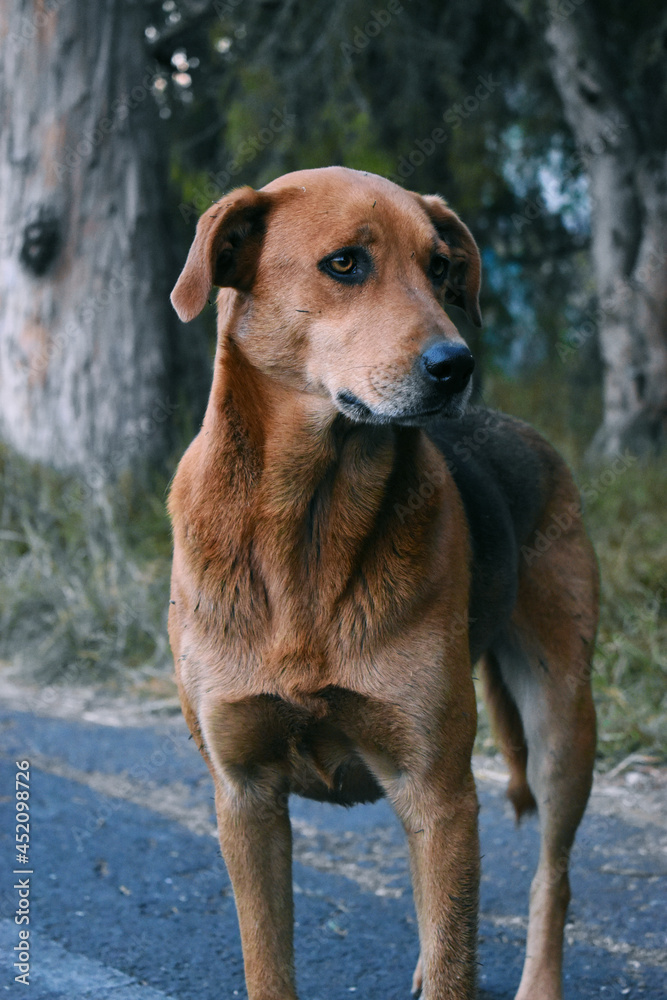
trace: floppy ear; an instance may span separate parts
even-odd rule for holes
[[[249,290],[253,282],[265,227],[266,215],[271,202],[271,196],[246,186],[236,190],[209,208],[201,217],[197,225],[196,234],[184,267],[171,295],[171,301],[181,320],[186,323],[196,317],[206,304],[212,285]]]
[[[478,248],[470,231],[439,195],[420,196],[420,199],[433,223],[441,240],[447,245],[451,262],[445,285],[445,301],[463,308],[475,326],[482,327],[482,322],[478,299],[481,279],[481,260]]]

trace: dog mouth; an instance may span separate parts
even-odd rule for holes
[[[464,411],[469,393],[465,391],[461,393],[443,399],[435,406],[419,410],[398,410],[394,412],[383,412],[372,409],[349,390],[343,390],[337,393],[335,400],[338,409],[346,416],[358,423],[381,424],[393,423],[405,426],[421,426],[438,417],[460,417]]]
[[[351,392],[347,390],[342,390],[336,394],[336,403],[338,407],[345,415],[358,422],[370,423],[375,422],[373,411],[356,396]]]

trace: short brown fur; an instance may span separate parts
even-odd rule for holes
[[[249,1000],[294,1000],[290,823],[286,801],[291,792],[348,804],[388,795],[408,835],[421,950],[414,986],[428,1000],[470,1000],[475,994],[475,947],[479,868],[476,794],[470,765],[477,718],[470,657],[484,653],[487,693],[511,774],[511,796],[518,813],[536,803],[542,827],[542,855],[532,890],[528,953],[518,1000],[560,1000],[562,928],[569,894],[566,859],[589,792],[595,736],[588,670],[597,616],[596,561],[581,527],[576,491],[565,466],[533,430],[500,417],[487,456],[497,466],[507,554],[479,574],[480,547],[469,500],[471,462],[457,476],[431,423],[450,426],[466,406],[469,374],[452,381],[446,362],[434,367],[432,346],[468,364],[463,342],[443,306],[460,305],[479,324],[480,257],[470,233],[441,198],[417,196],[373,175],[331,168],[286,175],[259,192],[239,188],[205,213],[172,300],[182,319],[191,319],[204,307],[212,284],[218,284],[218,344],[212,390],[202,429],[181,461],[168,502],[175,535],[169,628],[184,714],[214,778],[220,840],[237,901]],[[532,457],[533,506],[522,505],[502,477],[506,445]],[[535,560],[520,555],[540,529],[565,513],[568,523],[550,549]],[[330,257],[349,265],[349,247],[355,264],[349,278],[339,278]],[[493,473],[481,469],[481,481],[496,489]]]

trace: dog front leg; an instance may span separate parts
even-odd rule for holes
[[[295,1000],[293,944],[292,847],[286,790],[278,779],[264,775],[258,780],[216,780],[216,808],[221,849],[231,880],[239,918],[248,1000]]]
[[[395,804],[408,834],[414,894],[418,920],[421,954],[413,989],[420,991],[424,1000],[472,1000],[476,994],[476,941],[479,883],[479,849],[477,823],[478,805],[472,774],[456,795],[449,791],[440,796],[432,784],[413,786],[403,802],[399,799]]]
[[[477,794],[470,764],[477,720],[475,692],[466,658],[460,657],[465,669],[452,672],[446,706],[439,706],[436,698],[416,703],[413,691],[392,705],[364,698],[360,705],[348,704],[346,714],[348,731],[366,765],[384,790],[407,834],[421,949],[421,957],[413,982],[413,990],[422,993],[423,1000],[474,1000],[476,993],[476,937],[480,870]]]

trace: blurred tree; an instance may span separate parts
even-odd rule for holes
[[[241,182],[258,186],[288,170],[339,163],[388,175],[407,187],[444,194],[473,230],[484,250],[487,278],[484,291],[485,328],[482,339],[469,327],[464,328],[479,358],[510,366],[547,359],[572,318],[563,313],[565,297],[587,303],[587,273],[581,253],[588,240],[577,171],[570,193],[556,209],[545,205],[539,176],[552,154],[574,154],[574,147],[546,63],[544,42],[535,43],[527,24],[504,5],[490,7],[481,0],[412,3],[367,1],[330,4],[320,0],[265,0],[249,5],[230,0],[210,3],[208,20],[200,4],[165,0],[152,25],[155,50],[174,71],[169,89],[162,96],[172,113],[176,140],[172,149],[172,173],[182,186],[183,243],[190,239],[196,217],[227,190]],[[507,59],[507,52],[521,51],[523,60]],[[585,352],[577,352],[571,370],[583,361]],[[568,211],[574,223],[568,227],[563,220]]]
[[[604,360],[604,417],[592,450],[599,456],[628,445],[638,452],[659,447],[664,440],[667,386],[665,208],[665,12],[659,0],[646,0],[631,8],[605,0],[515,0],[493,7],[478,0],[331,4],[320,0],[264,0],[251,5],[230,0],[208,4],[211,20],[184,17],[181,59],[193,51],[218,94],[192,76],[193,92],[185,139],[173,160],[185,194],[184,220],[241,180],[258,185],[288,169],[338,162],[387,174],[407,186],[444,192],[477,234],[486,254],[486,329],[477,351],[505,364],[565,363],[573,394],[601,378],[598,343]],[[294,118],[288,133],[271,133],[269,124],[277,106]],[[168,0],[169,17],[190,6]]]
[[[625,446],[638,453],[663,449],[667,441],[667,12],[663,2],[640,2],[629,6],[616,0],[597,0],[582,7],[582,0],[561,0],[551,5],[545,23],[546,38],[551,48],[551,69],[589,181],[592,219],[592,252],[599,305],[595,317],[604,364],[604,420],[591,446],[596,456],[611,455]]]
[[[652,447],[664,434],[664,244],[660,243],[665,210],[659,180],[665,126],[657,97],[664,93],[664,19],[655,0],[627,13],[618,0],[589,0],[585,17],[579,0],[514,0],[493,6],[478,0],[343,0],[335,4],[319,0],[146,0],[105,0],[102,17],[76,0],[46,3],[38,26],[32,7],[14,0],[2,51],[3,108],[14,124],[2,134],[3,167],[2,256],[8,291],[1,307],[0,375],[3,380],[0,433],[32,455],[48,454],[63,464],[87,454],[110,455],[119,441],[130,440],[122,454],[163,449],[161,426],[143,440],[134,434],[156,397],[171,401],[174,371],[201,372],[196,334],[175,341],[164,279],[171,266],[163,212],[169,209],[182,262],[199,214],[241,182],[260,185],[288,170],[338,163],[379,172],[419,191],[443,193],[471,227],[483,249],[486,279],[482,304],[486,323],[481,337],[457,317],[481,361],[510,369],[558,366],[572,392],[591,396],[601,378],[598,338],[606,366],[605,420],[595,442],[599,454],[631,442],[632,448]],[[112,307],[104,303],[112,260],[121,269]],[[168,147],[171,190],[163,177]],[[202,380],[187,395],[200,400]],[[181,204],[167,204],[176,188]]]
[[[108,0],[94,5],[81,0],[49,0],[45,3],[9,0],[0,12],[0,104],[3,126],[0,138],[0,272],[0,435],[22,455],[61,467],[85,468],[89,477],[103,482],[129,466],[164,456],[177,403],[178,354],[173,348],[174,325],[168,299],[174,269],[166,229],[167,158],[153,93],[156,82],[155,60],[145,50],[146,6],[131,0]]]

